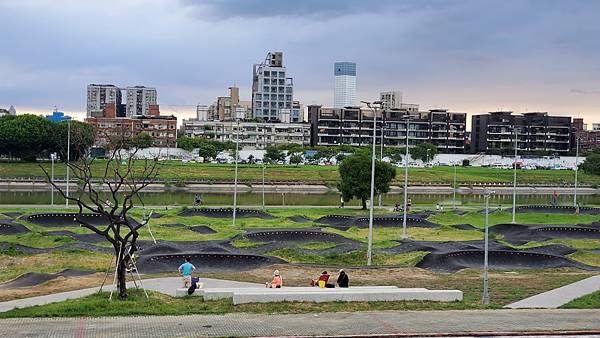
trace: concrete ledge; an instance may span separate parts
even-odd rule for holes
[[[181,297],[188,296],[188,289],[186,288],[177,288],[175,292],[175,297]],[[203,284],[204,283],[197,283],[197,288],[191,296],[202,296],[202,293],[198,291],[201,290],[202,290]]]
[[[263,287],[255,288],[220,288],[206,289],[197,291],[201,293],[205,300],[215,300],[229,298],[233,298],[235,293],[265,293],[269,294],[274,293],[294,293],[318,292],[316,293],[339,292],[335,290],[383,290],[398,289],[394,286],[359,286],[346,289],[336,288],[333,289],[329,288],[307,287],[285,287],[278,289],[268,289]],[[417,290],[427,290],[425,289],[414,289]]]
[[[365,290],[353,290],[327,289],[332,292],[313,291],[263,292],[235,292],[233,295],[233,304],[283,302],[317,302],[315,303],[342,301],[346,302],[357,301],[363,302],[376,301],[405,301],[416,300],[446,302],[459,301],[463,299],[463,295],[461,291],[457,290],[417,290],[413,289]]]

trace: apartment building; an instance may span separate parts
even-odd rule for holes
[[[122,95],[120,87],[110,84],[91,84],[87,86],[87,117],[96,117],[103,116],[106,107],[111,106],[115,109],[115,114],[120,117],[124,115],[125,112],[122,105]]]
[[[472,116],[472,123],[471,152],[476,153],[483,152],[489,154],[510,154],[514,152],[516,131],[517,150],[522,153],[544,153],[561,154],[568,153],[571,149],[571,130],[572,126],[571,117],[561,116],[551,116],[546,112],[531,112],[520,114],[515,114],[510,111],[499,111]]]
[[[153,146],[158,147],[175,147],[177,135],[177,118],[174,116],[135,116],[130,118],[92,117],[85,120],[88,123],[96,127],[96,137],[94,145],[98,147],[106,147],[113,139],[130,139],[143,132],[149,134],[153,139]]]
[[[309,124],[297,123],[259,122],[211,121],[183,120],[183,132],[185,136],[192,137],[204,137],[208,139],[220,141],[235,141],[238,134],[240,135],[240,147],[250,147],[259,149],[263,149],[268,145],[291,144],[298,144],[304,146],[310,146],[310,128]]]
[[[151,88],[143,86],[135,86],[131,87],[127,87],[126,90],[127,97],[126,98],[126,117],[139,116],[145,116],[150,115],[150,106],[153,106],[157,104],[157,92],[155,88]]]
[[[384,146],[399,147],[404,147],[406,142],[407,118],[408,116],[408,136],[409,146],[414,146],[420,143],[428,142],[436,145],[441,153],[460,153],[464,152],[466,136],[466,113],[449,112],[445,110],[432,110],[424,112],[413,111],[408,109],[390,109],[377,112],[376,131],[376,143],[380,145],[383,139]],[[372,144],[373,126],[373,113],[371,109],[357,107],[335,108],[326,108],[312,105],[308,107],[309,119],[311,127],[311,146],[324,145],[337,145],[366,146]]]
[[[293,99],[293,79],[286,76],[286,69],[283,65],[283,52],[269,52],[263,62],[253,66],[252,97],[252,118],[256,118],[265,121],[280,121],[279,113],[281,109],[292,109]]]

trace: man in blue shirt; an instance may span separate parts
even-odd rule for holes
[[[186,257],[185,259],[185,263],[182,264],[178,269],[182,277],[184,288],[189,288],[191,285],[191,276],[192,272],[196,269],[194,265],[190,263],[190,257]]]

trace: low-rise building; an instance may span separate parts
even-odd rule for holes
[[[308,124],[296,123],[262,122],[234,121],[210,121],[184,120],[182,126],[184,135],[190,137],[204,137],[211,140],[215,140],[223,142],[228,141],[235,141],[238,133],[240,134],[240,147],[251,147],[262,149],[269,145],[290,144],[298,144],[304,146],[310,146],[310,127]]]
[[[475,153],[498,154],[510,154],[514,152],[515,142],[515,128],[517,137],[517,150],[522,153],[539,154],[549,153],[554,154],[565,154],[571,151],[571,117],[563,116],[551,116],[546,112],[531,112],[515,115],[510,111],[501,111],[472,116],[472,126],[471,151]]]
[[[398,109],[388,109],[384,111],[378,111],[376,125],[376,143],[380,145],[383,139],[383,146],[404,147],[406,143],[407,118],[408,116],[408,138],[409,146],[414,146],[420,143],[428,142],[436,145],[441,153],[459,153],[464,152],[465,142],[466,113],[449,112],[445,110],[433,110],[422,112],[414,111],[411,104],[410,108]],[[372,109],[357,107],[335,108],[324,108],[320,106],[309,106],[308,110],[311,127],[311,146],[328,145],[337,145],[366,146],[372,144],[373,130],[373,113]]]
[[[53,111],[51,115],[46,115],[46,119],[50,120],[50,121],[58,123],[61,122],[65,121],[72,120],[72,117],[64,114],[64,112],[57,111]]]

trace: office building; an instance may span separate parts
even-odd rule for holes
[[[409,125],[408,138],[410,147],[426,142],[435,144],[441,153],[460,153],[464,152],[466,137],[466,113],[449,112],[445,110],[432,110],[424,112],[413,111],[406,109],[389,109],[383,114],[379,112],[377,118],[376,143],[381,144],[382,138],[385,146],[398,147],[404,147],[406,142],[406,116],[409,116]],[[326,108],[310,105],[308,109],[309,119],[311,126],[311,146],[328,145],[336,145],[367,146],[372,144],[373,126],[373,113],[371,109],[357,107],[335,108]],[[383,137],[381,133],[383,127]]]
[[[108,84],[91,84],[87,86],[87,117],[93,117],[104,116],[104,111],[106,107],[112,107],[117,117],[124,116],[124,112],[122,102],[121,89],[114,85]]]
[[[239,122],[239,132],[238,129],[238,123],[234,121],[211,121],[183,120],[183,132],[185,136],[192,137],[202,137],[223,142],[236,140],[236,134],[240,132],[240,147],[249,147],[259,149],[263,149],[269,145],[292,144],[298,144],[304,146],[310,146],[310,128],[309,124],[295,123],[265,122],[251,122],[245,121]]]
[[[287,76],[286,69],[283,65],[283,52],[269,52],[263,63],[253,65],[252,98],[252,102],[251,106],[253,118],[260,119],[264,121],[275,121],[279,120],[279,109],[292,109],[293,99],[293,79]]]
[[[510,111],[501,111],[472,116],[471,141],[471,152],[478,153],[509,155],[514,152],[515,136],[515,127],[517,131],[517,150],[522,153],[541,154],[565,154],[571,150],[571,130],[572,126],[571,117],[559,116],[551,116],[546,112],[530,112],[517,115]]]
[[[336,62],[334,65],[334,108],[341,108],[354,106],[357,104],[356,99],[356,63],[350,62]]]
[[[155,88],[151,88],[143,86],[135,86],[131,87],[127,87],[126,90],[127,97],[126,98],[126,117],[139,116],[145,116],[150,115],[150,106],[157,104],[157,92]]]

